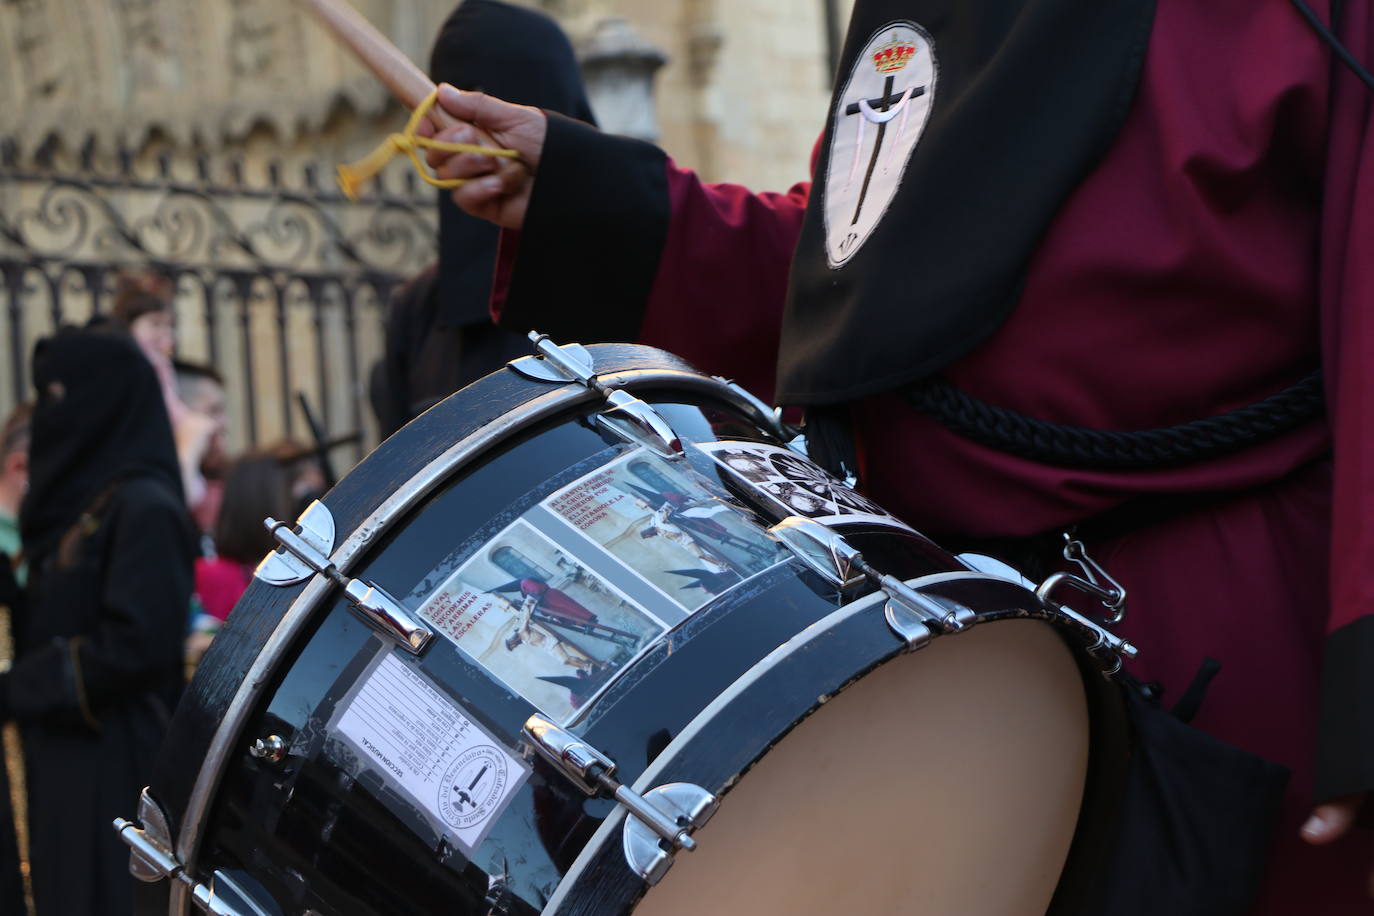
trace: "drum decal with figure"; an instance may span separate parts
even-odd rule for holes
[[[1067,871],[1089,780],[1088,758],[1118,714],[1100,686],[1130,648],[1090,619],[962,562],[787,447],[793,434],[754,398],[661,352],[638,346],[557,347],[539,338],[539,352],[451,396],[382,445],[280,539],[193,683],[136,824],[119,821],[138,875],[170,890],[146,912],[333,914],[461,914],[751,912],[1043,913]],[[1005,880],[995,889],[970,877],[985,855],[1001,856]],[[866,862],[883,872],[857,889],[849,876]],[[910,844],[937,835],[942,840],[911,861]],[[1021,818],[1027,830],[1003,830],[1005,817]]]

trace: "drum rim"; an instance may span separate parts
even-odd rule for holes
[[[631,788],[640,795],[661,784],[681,780],[665,777],[695,739],[753,689],[762,679],[810,643],[831,636],[857,616],[885,604],[890,596],[879,590],[844,605],[809,626],[759,660],[702,709],[637,777]],[[978,613],[977,626],[1010,619],[1038,619],[1051,625],[1070,641],[1081,671],[1088,656],[1082,643],[1090,642],[1096,635],[1071,618],[1043,605],[1030,589],[1008,578],[978,571],[950,571],[917,577],[906,581],[906,585],[918,590],[953,582],[982,583],[1002,589],[1014,589],[1019,602],[1016,607]],[[571,899],[578,883],[604,856],[611,856],[628,881],[644,884],[617,855],[619,834],[628,811],[619,805],[598,827],[564,875],[540,913],[544,916],[572,916],[585,901]],[[892,644],[869,659],[868,666],[859,670],[833,694],[843,692],[869,672],[913,650],[891,629]],[[819,698],[781,734],[767,739],[745,771],[760,759],[790,731],[825,704]],[[731,784],[741,774],[727,775],[724,783]],[[702,786],[715,793],[715,786]],[[636,899],[648,889],[641,888]]]
[[[213,734],[181,818],[175,852],[186,874],[196,876],[206,823],[230,758],[248,724],[248,716],[257,705],[287,653],[333,585],[316,573],[285,611],[243,677]],[[600,400],[603,396],[593,389],[570,382],[546,389],[460,439],[418,471],[368,514],[335,550],[329,560],[345,575],[377,539],[384,535],[406,513],[472,461],[529,426],[571,408]],[[612,370],[596,377],[609,388],[633,389],[656,388],[717,396],[753,419],[763,431],[776,430],[776,420],[753,395],[723,378],[687,369],[659,368]],[[168,913],[179,916],[189,913],[191,902],[187,883],[172,882]],[[590,348],[594,358],[602,348],[593,344]],[[646,347],[646,351],[669,354]]]

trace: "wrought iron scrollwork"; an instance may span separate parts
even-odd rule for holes
[[[167,154],[149,159],[124,150],[102,160],[91,145],[79,150],[71,169],[58,168],[53,148],[40,149],[31,166],[21,164],[14,144],[0,142],[0,349],[9,353],[10,378],[0,380],[0,410],[24,393],[28,342],[43,328],[105,310],[116,271],[149,265],[168,274],[176,284],[182,317],[202,328],[201,356],[238,379],[248,442],[256,442],[268,384],[281,400],[271,407],[281,432],[291,432],[293,386],[321,392],[344,372],[351,390],[321,408],[337,429],[358,428],[363,419],[360,404],[364,363],[359,341],[370,345],[380,334],[380,311],[394,286],[432,261],[437,252],[434,197],[411,180],[393,182],[356,204],[321,183],[322,168],[308,164],[292,173],[280,162],[268,163],[263,181],[249,180],[247,165],[237,158],[201,156],[185,163]],[[252,353],[262,335],[261,321],[275,323],[276,352]],[[308,325],[316,338],[302,346],[285,346],[289,330]],[[270,307],[255,312],[249,305],[263,301]],[[303,353],[312,366],[293,365]],[[229,354],[238,365],[222,365]],[[342,331],[343,353],[335,339]]]

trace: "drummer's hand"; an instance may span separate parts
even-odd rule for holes
[[[439,90],[438,103],[441,108],[464,123],[439,131],[436,137],[439,141],[488,145],[494,141],[499,147],[517,150],[520,160],[478,154],[429,151],[426,158],[439,178],[475,178],[455,189],[452,196],[455,203],[466,212],[506,228],[517,229],[522,225],[545,139],[547,127],[546,115],[538,108],[515,105],[478,92],[462,92],[445,83]],[[427,120],[417,132],[425,136],[434,136],[435,129]]]
[[[1304,840],[1315,845],[1323,845],[1334,841],[1347,834],[1352,828],[1363,805],[1368,801],[1370,793],[1359,793],[1317,806],[1301,828],[1301,834]],[[1374,897],[1374,871],[1370,872],[1367,890]]]

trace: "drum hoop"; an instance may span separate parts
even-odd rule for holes
[[[827,635],[856,616],[882,606],[890,597],[878,590],[841,607],[806,628],[762,658],[721,692],[682,729],[634,781],[631,790],[642,795],[664,781],[664,772],[678,762],[678,757],[702,731],[769,673],[808,644]],[[1009,619],[1039,619],[1081,639],[1091,639],[1092,633],[1072,619],[1041,604],[1032,591],[1009,579],[976,571],[950,571],[908,579],[905,584],[917,590],[944,583],[959,581],[978,581],[1014,588],[1024,594],[1023,607],[1011,612],[987,612],[978,614],[979,624]],[[622,806],[617,806],[598,827],[564,875],[541,911],[541,916],[559,916],[566,904],[577,902],[568,899],[583,875],[607,849],[608,845],[619,848],[615,840],[628,811]],[[872,659],[873,667],[880,666],[911,650],[896,635],[890,649]],[[856,677],[841,688],[841,692],[862,677]]]
[[[334,586],[322,576],[316,573],[285,612],[251,664],[217,726],[183,813],[175,854],[188,875],[195,875],[206,821],[230,755],[248,724],[247,720],[285,656],[323,598]],[[539,394],[458,441],[414,475],[371,512],[329,558],[339,571],[346,574],[372,543],[386,533],[398,519],[472,461],[533,424],[581,404],[596,402],[601,396],[593,389],[568,383]],[[686,369],[626,369],[597,375],[607,387],[630,389],[656,388],[714,395],[754,419],[764,430],[772,427],[772,417],[761,411],[760,402],[722,379]],[[189,884],[173,881],[168,905],[171,916],[190,914]]]

